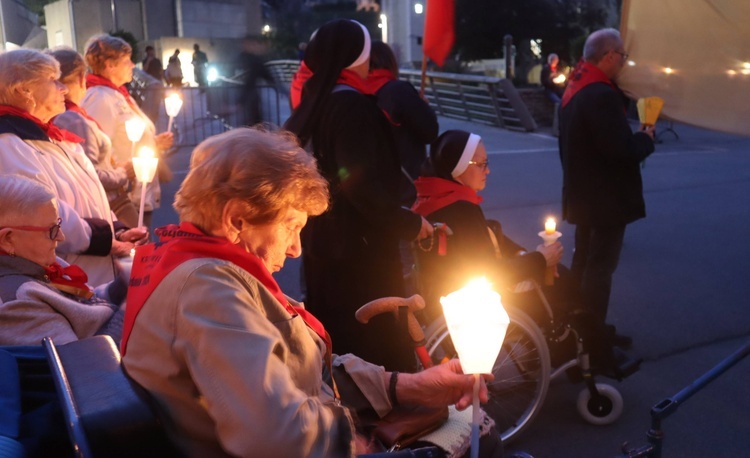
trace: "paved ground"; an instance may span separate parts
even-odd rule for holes
[[[654,155],[647,160],[643,171],[648,217],[629,226],[618,272],[615,276],[609,319],[622,331],[635,337],[634,352],[646,359],[640,371],[621,383],[613,382],[626,400],[622,418],[613,425],[598,427],[586,424],[575,411],[576,396],[582,387],[562,380],[553,382],[541,414],[518,443],[507,446],[511,450],[524,450],[538,457],[611,457],[619,455],[621,442],[627,441],[636,446],[645,445],[645,434],[649,426],[649,409],[661,399],[674,394],[750,339],[750,287],[748,263],[750,252],[747,236],[750,225],[750,139],[676,125],[679,141],[667,132]],[[528,247],[535,247],[545,217],[560,214],[560,171],[556,139],[545,132],[526,134],[441,118],[441,130],[456,128],[471,130],[483,136],[490,154],[491,172],[483,206],[488,217],[500,220],[509,236]],[[707,457],[750,456],[750,398],[747,387],[750,376],[750,362],[746,359],[690,400],[662,425],[666,434],[664,457]],[[174,182],[165,186],[164,203],[169,203],[190,155],[187,147],[170,159],[176,172]],[[290,261],[278,277],[283,289],[292,296],[298,295],[298,262]],[[573,246],[573,228],[563,223],[559,226],[566,249],[564,263],[569,265]],[[170,208],[162,208],[154,218],[158,225],[176,220]]]

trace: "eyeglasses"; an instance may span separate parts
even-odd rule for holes
[[[477,166],[479,168],[484,171],[488,169],[489,165],[489,160],[487,160],[483,162],[469,161],[468,164]]]
[[[12,229],[26,231],[43,232],[48,231],[50,240],[55,240],[59,234],[61,228],[62,218],[57,218],[57,224],[50,227],[28,226],[4,226],[0,227],[0,229]]]
[[[612,51],[620,55],[623,59],[623,60],[627,60],[630,54],[614,50]]]

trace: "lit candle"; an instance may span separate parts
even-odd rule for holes
[[[125,126],[126,132],[128,139],[132,142],[131,156],[135,156],[135,148],[136,144],[142,137],[145,130],[146,125],[144,121],[137,116],[133,116],[125,122]]]
[[[555,234],[556,230],[556,222],[554,218],[551,217],[546,220],[545,225],[545,233],[549,235]]]
[[[565,82],[566,78],[567,77],[563,74],[560,74],[552,79],[555,84],[561,84]]]
[[[492,289],[491,285],[484,277],[470,282],[467,286],[440,299],[445,319],[452,341],[461,361],[461,366],[464,374],[474,374],[474,381],[472,403],[471,457],[478,456],[480,412],[478,394],[480,382],[479,374],[491,373],[503,343],[510,319],[502,305],[500,295]]]
[[[138,226],[142,228],[143,224],[144,207],[146,190],[146,184],[151,182],[154,178],[158,164],[158,159],[156,158],[153,150],[147,147],[142,147],[139,151],[137,157],[134,157],[132,161],[134,170],[137,178],[141,183],[141,194]]]
[[[172,93],[165,98],[165,106],[166,112],[169,118],[168,127],[167,132],[171,132],[174,117],[178,115],[181,108],[183,104],[183,101],[179,94],[176,93]]]

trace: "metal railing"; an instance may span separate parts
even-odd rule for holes
[[[183,100],[183,107],[173,123],[176,136],[176,143],[180,146],[191,146],[196,145],[206,138],[232,128],[247,125],[248,116],[242,102],[243,86],[230,80],[223,81],[221,85],[205,87],[184,87],[180,88],[164,87],[158,80],[136,73],[130,90],[142,109],[155,123],[158,131],[166,130],[168,121],[163,102],[165,95],[171,92],[179,92]],[[260,105],[263,122],[280,126],[282,119],[282,96],[275,85],[258,85],[257,89],[260,97]]]
[[[427,72],[425,95],[429,103],[439,115],[492,125],[518,131],[533,131],[537,129],[537,125],[522,98],[510,80],[503,78],[436,72]],[[300,63],[295,60],[278,60],[268,62],[267,64],[280,83],[289,84]],[[417,70],[400,69],[400,78],[411,83],[419,90],[421,86],[421,72]]]

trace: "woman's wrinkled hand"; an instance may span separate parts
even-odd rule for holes
[[[126,230],[122,232],[117,236],[117,240],[123,242],[129,242],[135,246],[139,246],[144,244],[148,242],[149,235],[147,227],[139,227]]]
[[[541,245],[537,246],[536,251],[540,252],[544,256],[546,263],[546,267],[551,267],[555,266],[560,262],[563,255],[563,247],[560,242],[556,242],[548,246]]]
[[[425,239],[433,236],[434,228],[430,222],[423,217],[421,217],[421,226],[420,231],[416,239],[417,241]]]
[[[454,359],[445,363],[414,374],[399,373],[397,387],[397,398],[401,404],[437,407],[455,404],[457,410],[463,410],[472,404],[474,376],[463,374],[459,359]],[[494,377],[490,374],[482,374],[479,393],[479,400],[485,404],[488,400],[488,393],[486,381],[491,381]]]
[[[174,142],[174,136],[172,132],[165,132],[159,134],[155,136],[155,140],[157,149],[162,152],[169,150],[173,146]]]

